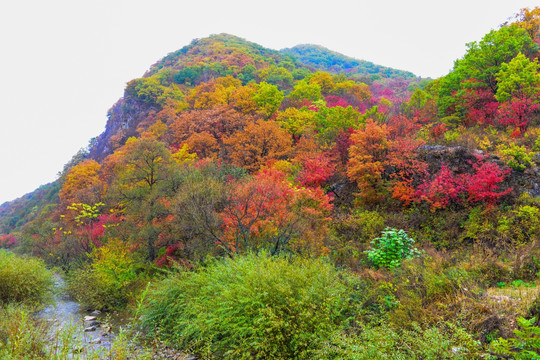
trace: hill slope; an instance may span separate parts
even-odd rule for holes
[[[382,93],[388,88],[397,94],[406,94],[411,84],[416,84],[420,81],[411,73],[375,65],[370,62],[353,59],[316,45],[300,45],[293,48],[276,51],[228,34],[217,34],[206,38],[196,39],[181,49],[169,54],[151,66],[142,78],[133,80],[128,84],[125,94],[109,111],[105,131],[92,141],[87,153],[75,155],[78,159],[67,166],[66,170],[86,158],[102,161],[130,137],[139,135],[140,126],[147,127],[154,121],[151,117],[168,107],[167,102],[182,100],[194,87],[221,77],[230,76],[241,81],[243,85],[263,81],[276,86],[286,93],[292,92],[294,83],[317,70],[331,71],[334,75],[340,73],[357,80],[364,75],[364,80],[371,84],[374,79],[381,79],[374,90],[375,95]],[[15,231],[26,222],[28,209],[41,208],[51,201],[43,198],[41,189],[10,203],[3,204],[1,215],[4,233]]]
[[[355,59],[333,51],[318,45],[304,44],[280,50],[280,52],[293,56],[306,65],[311,66],[318,70],[326,71],[334,73],[344,73],[350,76],[364,77],[370,79],[377,79],[383,77],[402,77],[408,79],[416,77],[413,73],[382,66],[373,63],[369,61]]]

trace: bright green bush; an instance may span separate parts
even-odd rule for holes
[[[39,304],[49,296],[52,284],[53,284],[52,273],[47,269],[42,261],[37,259],[24,256],[19,256],[0,249],[0,303],[21,302]]]
[[[509,144],[510,145],[501,144],[498,149],[502,157],[506,162],[509,167],[515,170],[522,171],[529,167],[534,166],[533,158],[534,152],[528,151],[526,147],[517,145],[513,143]]]
[[[516,216],[515,222],[517,227],[520,231],[520,235],[522,235],[524,239],[517,239],[523,242],[529,242],[535,239],[540,239],[540,208],[535,206],[523,205],[516,210],[514,212]]]
[[[105,246],[95,249],[91,256],[93,261],[90,265],[74,271],[68,278],[68,292],[86,306],[93,309],[105,310],[114,309],[121,309],[126,306],[137,283],[137,277],[136,268],[137,264],[136,259],[127,247],[127,245],[120,242],[111,242]]]
[[[197,271],[176,273],[155,286],[148,297],[140,325],[149,337],[157,336],[171,346],[188,350],[202,357],[213,357],[224,359],[310,359],[311,355],[342,321],[343,313],[346,308],[349,290],[333,266],[323,261],[297,258],[271,257],[264,253],[257,255],[249,255],[213,262]]]
[[[404,230],[399,230],[391,228],[386,228],[379,238],[375,238],[371,243],[373,245],[371,249],[366,251],[367,256],[371,263],[376,267],[394,268],[400,265],[402,260],[419,256],[422,255],[420,251],[413,247],[414,240],[409,237]]]

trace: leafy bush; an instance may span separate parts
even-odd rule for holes
[[[45,266],[42,261],[37,259],[13,254],[0,249],[0,303],[21,302],[38,304],[47,298],[50,293],[50,290],[53,283],[52,274]]]
[[[516,210],[514,212],[516,216],[515,220],[516,236],[518,241],[524,243],[530,242],[536,239],[540,239],[540,208],[535,206],[523,205]]]
[[[387,314],[388,323],[392,323],[398,328],[408,328],[413,320],[421,324],[431,324],[441,313],[446,311],[440,304],[448,304],[464,296],[464,288],[474,291],[477,291],[475,274],[469,272],[461,266],[434,254],[431,256],[424,256],[403,262],[400,267],[394,269],[388,275],[388,280],[394,287],[392,293],[398,306],[394,307],[391,312]]]
[[[358,268],[362,258],[362,251],[366,249],[370,241],[379,234],[385,228],[384,217],[376,211],[365,211],[357,210],[354,213],[343,218],[336,218],[332,223],[331,241],[330,246],[332,250],[332,259],[338,266],[347,266],[351,268]]]
[[[522,171],[529,167],[534,166],[533,157],[534,153],[529,151],[528,151],[526,147],[517,145],[513,143],[509,145],[501,144],[498,148],[499,152],[509,167],[515,170]]]
[[[148,297],[140,325],[149,336],[158,336],[169,345],[190,351],[201,356],[234,359],[268,358],[277,359],[309,359],[312,352],[335,330],[343,315],[349,291],[340,277],[340,273],[324,261],[297,258],[270,257],[265,253],[257,255],[248,255],[211,263],[198,271],[175,274],[155,286]]]
[[[414,240],[409,237],[404,230],[399,230],[391,228],[386,228],[382,233],[381,237],[375,239],[371,242],[373,246],[371,249],[366,251],[368,259],[377,267],[393,268],[399,266],[402,260],[419,256],[422,255],[420,251],[413,247]]]
[[[506,339],[500,338],[493,342],[491,346],[495,353],[504,356],[504,358],[510,358],[518,360],[527,359],[538,359],[538,354],[540,354],[540,327],[534,325],[536,319],[534,318],[527,320],[521,317],[517,318],[517,322],[521,330],[516,329],[514,332],[515,338]]]
[[[125,307],[131,297],[132,291],[136,285],[137,276],[136,271],[136,260],[129,250],[126,245],[120,242],[112,242],[102,247],[95,249],[91,255],[93,261],[91,265],[74,271],[70,276],[68,280],[68,291],[76,298],[89,308],[102,310],[115,309],[121,309]]]

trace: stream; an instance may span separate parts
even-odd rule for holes
[[[53,348],[58,347],[58,343],[66,342],[69,346],[64,353],[66,359],[96,359],[96,353],[99,359],[113,359],[111,349],[115,336],[121,328],[126,328],[130,326],[131,318],[125,313],[117,312],[103,313],[84,308],[76,301],[66,294],[64,280],[60,275],[55,274],[55,294],[52,304],[37,314],[39,318],[49,323],[51,343],[48,345]],[[152,359],[196,360],[197,357],[164,346],[160,346],[152,350]]]
[[[73,341],[80,348],[72,350],[80,352],[87,348],[93,348],[93,350],[110,350],[114,335],[120,326],[125,326],[129,320],[126,315],[118,313],[102,313],[98,311],[83,309],[80,304],[65,293],[65,281],[60,275],[55,274],[55,295],[52,304],[47,307],[38,314],[38,317],[49,322],[52,336],[66,330],[70,331]]]

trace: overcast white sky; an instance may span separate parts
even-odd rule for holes
[[[132,79],[140,76],[161,57],[186,45],[193,39],[224,32],[236,35],[270,48],[279,49],[303,43],[319,44],[346,55],[413,72],[421,76],[439,77],[450,71],[454,60],[464,55],[465,43],[479,39],[492,28],[496,28],[521,8],[539,6],[538,1],[514,0],[417,0],[297,1],[293,0],[245,1],[99,0],[13,0],[0,3],[0,202],[11,200],[33,190],[40,185],[55,180],[57,174],[75,152],[104,130],[107,111],[122,94],[125,84]]]

